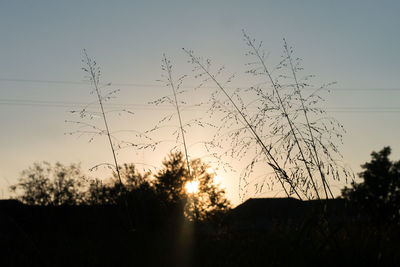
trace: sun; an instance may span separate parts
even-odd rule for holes
[[[221,180],[221,176],[217,175],[215,175],[213,179],[214,184],[219,185],[220,184],[222,179]]]
[[[190,181],[192,182],[187,182],[185,186],[186,191],[190,194],[194,194],[198,192],[199,181]]]

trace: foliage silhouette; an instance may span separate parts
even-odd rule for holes
[[[47,162],[42,162],[40,163],[35,163],[30,167],[22,172],[17,184],[10,187],[10,190],[18,194],[17,199],[29,205],[52,205],[56,206],[63,205],[74,205],[84,203],[84,193],[82,187],[85,181],[85,177],[82,172],[79,164],[70,164],[69,167],[58,162],[53,165]]]
[[[89,205],[108,206],[118,206],[125,209],[125,202],[128,203],[129,208],[128,213],[133,217],[133,222],[137,226],[160,224],[167,214],[164,204],[151,180],[151,173],[147,172],[143,174],[139,172],[134,164],[125,164],[119,167],[122,186],[116,174],[112,177],[104,182],[98,179],[93,179],[90,183],[89,187],[86,193],[85,203]]]
[[[11,190],[17,194],[17,199],[29,205],[57,206],[63,205],[114,206],[118,206],[125,210],[125,203],[129,203],[129,214],[133,216],[135,225],[140,225],[158,223],[168,217],[171,218],[184,216],[191,220],[201,221],[219,218],[230,206],[230,202],[226,199],[224,190],[220,188],[214,181],[215,174],[208,172],[209,166],[198,159],[190,160],[190,175],[184,155],[180,152],[173,152],[164,160],[162,169],[154,176],[149,172],[139,173],[134,164],[125,164],[119,167],[121,181],[116,174],[112,177],[103,181],[97,178],[89,179],[83,175],[79,165],[73,164],[67,166],[57,163],[53,166],[47,162],[37,163],[23,172],[17,184],[12,186]],[[185,184],[191,181],[198,181],[198,189],[196,193],[190,194],[186,191]]]
[[[342,191],[342,196],[365,211],[372,215],[374,219],[381,220],[388,220],[398,222],[400,217],[400,161],[394,162],[389,159],[391,151],[391,147],[384,147],[380,152],[371,152],[372,160],[362,165],[363,171],[358,175],[365,180],[361,183],[352,182],[352,188],[345,187]]]
[[[121,167],[122,166],[118,166],[121,179],[121,183],[118,177],[118,174],[114,173],[113,177],[112,177],[104,182],[98,179],[92,179],[90,182],[89,188],[86,195],[85,202],[89,204],[100,205],[116,204],[125,196],[123,195],[133,191],[142,189],[146,187],[151,187],[149,180],[150,173],[141,174],[137,170],[134,164],[125,164]]]
[[[185,159],[181,152],[173,152],[163,162],[164,168],[155,175],[155,186],[157,191],[165,202],[169,209],[174,209],[178,211],[184,211],[185,216],[192,220],[205,220],[214,218],[229,209],[230,203],[225,196],[225,191],[215,184],[214,179],[215,174],[207,171],[209,166],[198,159],[194,159],[190,161],[190,169],[191,173],[189,175]],[[184,189],[187,182],[198,181],[198,188],[197,193],[190,194]]]

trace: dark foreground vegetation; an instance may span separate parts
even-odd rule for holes
[[[8,201],[1,203],[1,266],[8,266],[165,266],[276,266],[289,265],[304,266],[321,265],[328,266],[372,264],[374,266],[397,266],[400,262],[400,230],[397,224],[376,222],[364,217],[355,217],[344,213],[342,202],[338,203],[336,211],[326,220],[318,220],[320,216],[312,211],[318,209],[319,203],[294,201],[290,204],[285,203],[287,199],[273,200],[273,206],[268,206],[268,200],[257,204],[250,201],[235,209],[219,222],[192,222],[177,214],[166,215],[161,222],[143,221],[136,225],[136,231],[130,232],[124,214],[118,206],[28,206],[15,201]]]
[[[119,183],[103,183],[93,179],[82,193],[74,181],[79,180],[79,171],[74,167],[65,168],[59,165],[45,169],[40,164],[24,172],[18,184],[12,189],[19,193],[18,200],[5,200],[0,202],[0,238],[1,266],[234,266],[313,266],[317,265],[330,266],[347,265],[400,266],[399,184],[400,164],[389,160],[390,148],[386,147],[381,152],[373,152],[371,162],[364,164],[360,176],[364,181],[344,189],[342,199],[317,200],[303,201],[291,198],[273,199],[251,199],[233,209],[229,209],[229,203],[224,196],[224,192],[212,183],[212,175],[206,172],[207,166],[195,159],[191,164],[194,176],[188,175],[182,153],[172,154],[164,163],[164,168],[151,179],[146,175],[139,175],[133,166],[127,165],[120,169],[124,183],[122,189]],[[192,181],[195,176],[199,184],[198,192],[190,194],[185,190],[185,184]]]

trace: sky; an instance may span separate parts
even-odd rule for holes
[[[8,187],[16,182],[21,171],[36,161],[60,162],[64,163],[81,162],[85,171],[96,164],[112,161],[106,139],[99,138],[88,143],[89,137],[64,134],[76,130],[76,125],[64,121],[80,119],[69,111],[95,100],[81,70],[83,48],[98,62],[102,70],[102,80],[121,90],[109,107],[128,107],[136,113],[132,117],[109,115],[112,129],[142,131],[156,124],[159,119],[174,110],[170,107],[154,107],[147,103],[171,92],[158,81],[162,75],[161,60],[163,52],[171,59],[175,76],[192,75],[191,66],[182,48],[192,49],[199,55],[212,59],[213,64],[226,66],[228,72],[238,74],[232,86],[246,86],[245,64],[248,60],[244,55],[246,48],[242,34],[243,29],[254,38],[263,41],[264,49],[270,53],[271,64],[277,63],[281,54],[283,37],[294,47],[296,55],[302,58],[304,68],[308,73],[316,75],[315,83],[336,82],[324,103],[326,109],[344,125],[347,131],[341,149],[345,163],[356,173],[360,171],[360,165],[370,159],[370,153],[388,145],[392,147],[392,159],[400,159],[400,145],[398,141],[400,105],[399,63],[400,23],[398,1],[250,1],[40,1],[0,1],[0,122],[2,126],[0,142],[0,199],[9,197]],[[121,162],[133,162],[159,166],[171,147],[175,145],[173,131],[163,130],[158,138],[168,141],[155,151],[125,151],[118,155]],[[219,180],[234,204],[238,204],[238,176],[243,166],[233,160],[236,172],[228,173],[218,170]],[[203,153],[196,143],[209,138],[210,132],[196,131],[188,134],[189,154],[193,157],[201,157]],[[184,121],[205,116],[202,108],[192,108],[182,113]],[[206,97],[207,93],[197,92],[197,97],[183,96],[189,105],[198,98]],[[195,87],[198,81],[190,78],[183,85],[189,89]],[[335,193],[339,193],[344,183],[335,184]],[[265,192],[264,197],[274,196],[277,192]],[[126,140],[133,137],[125,134]]]

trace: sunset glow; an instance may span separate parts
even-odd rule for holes
[[[198,190],[199,182],[197,181],[190,181],[192,182],[187,182],[185,186],[186,191],[190,194],[193,194],[198,192]]]
[[[213,182],[216,184],[220,184],[221,182],[221,177],[219,175],[215,175],[213,179]]]
[[[335,266],[400,266],[400,48],[400,0],[283,1],[237,0],[203,1],[177,0],[129,1],[69,0],[15,1],[0,0],[0,121],[1,129],[0,150],[0,266],[144,266],[308,266],[325,264]]]

